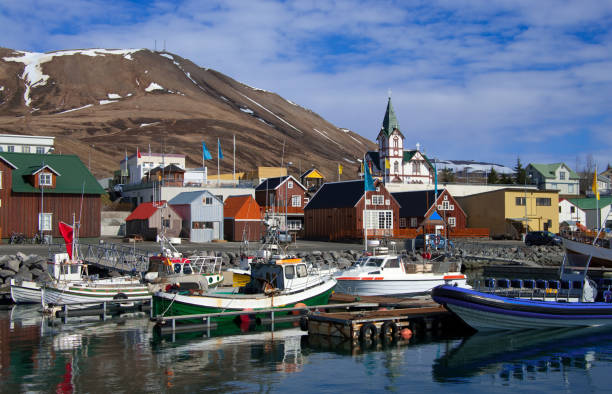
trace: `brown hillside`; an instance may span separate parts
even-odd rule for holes
[[[283,146],[285,141],[285,162],[293,162],[291,173],[296,175],[314,165],[322,171],[328,180],[336,180],[338,163],[344,166],[343,180],[356,177],[358,166],[356,161],[366,150],[376,149],[373,143],[350,131],[341,130],[311,111],[289,102],[276,94],[252,88],[213,70],[201,68],[190,61],[173,54],[143,50],[97,50],[65,51],[43,54],[26,53],[0,47],[0,133],[55,136],[57,152],[76,154],[87,164],[91,153],[91,168],[97,177],[111,176],[127,150],[131,156],[137,148],[159,152],[186,154],[188,167],[201,166],[201,141],[205,142],[214,159],[206,162],[210,172],[217,172],[216,141],[220,139],[224,157],[221,163],[221,172],[232,171],[232,137],[236,135],[236,171],[245,171],[261,165],[280,166]]]

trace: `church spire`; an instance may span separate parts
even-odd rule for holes
[[[388,138],[393,131],[396,127],[399,131],[399,124],[398,122],[392,106],[391,99],[390,95],[389,95],[387,108],[386,111],[382,126],[381,131],[383,131]]]

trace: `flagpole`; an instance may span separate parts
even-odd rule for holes
[[[364,249],[366,253],[367,251],[367,193],[368,189],[365,185],[366,181],[367,182],[365,174],[367,162],[366,161],[366,155],[364,152],[364,158],[363,162],[364,174],[364,219],[363,217],[364,225]]]
[[[235,182],[235,171],[236,173],[235,164],[235,156],[236,150],[235,139],[235,135],[234,133],[233,140],[233,179]]]

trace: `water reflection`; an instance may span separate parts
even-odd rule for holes
[[[603,357],[610,352],[610,344],[612,340],[612,331],[608,328],[588,327],[590,328],[571,328],[544,330],[530,330],[521,332],[477,333],[465,339],[457,346],[448,350],[445,355],[436,359],[433,365],[433,377],[436,381],[443,382],[465,381],[472,376],[489,375],[499,376],[502,380],[519,379],[537,379],[539,373],[562,372],[567,368],[586,370],[591,368],[597,352],[601,352]]]

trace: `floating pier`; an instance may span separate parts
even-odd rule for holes
[[[44,313],[50,314],[54,317],[62,319],[62,322],[66,323],[69,317],[99,316],[100,320],[106,320],[107,317],[128,313],[136,313],[140,312],[147,313],[151,316],[152,310],[152,297],[133,301],[129,300],[117,300],[99,301],[83,303],[67,304],[51,306],[44,309]]]

